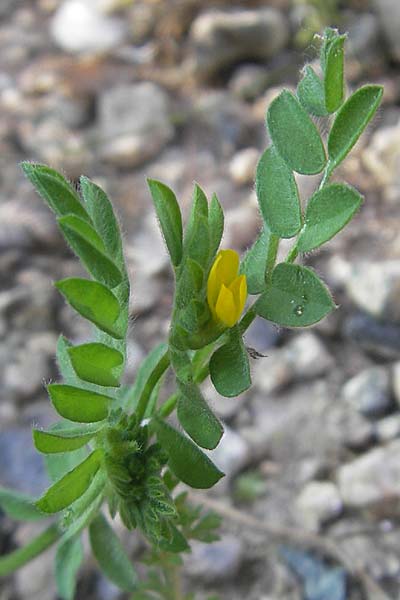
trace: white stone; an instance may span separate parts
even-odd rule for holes
[[[361,508],[387,500],[400,499],[400,440],[394,440],[385,446],[372,450],[351,462],[340,467],[337,473],[337,480],[339,491],[346,507]]]
[[[62,49],[72,53],[95,53],[108,51],[121,44],[125,37],[126,28],[123,22],[119,19],[111,17],[102,13],[97,2],[86,0],[65,0],[60,6],[56,12],[51,23],[51,32],[55,41]]]
[[[383,367],[378,366],[365,369],[346,382],[342,389],[342,395],[345,401],[366,416],[374,417],[384,414],[390,406],[391,402],[390,380],[388,371]]]
[[[305,486],[296,500],[297,511],[303,525],[308,529],[316,531],[319,529],[320,525],[329,520],[338,516],[342,510],[342,501],[336,485],[331,482],[326,482],[312,481]]]
[[[257,148],[250,147],[242,150],[235,154],[230,163],[229,168],[230,176],[237,185],[246,185],[254,182],[257,164],[261,154]]]

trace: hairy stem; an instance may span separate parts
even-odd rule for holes
[[[51,525],[25,546],[14,551],[5,556],[0,558],[0,576],[7,576],[33,559],[42,553],[60,538],[62,533],[56,523]]]

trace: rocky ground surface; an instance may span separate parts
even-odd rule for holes
[[[23,159],[42,161],[62,170],[73,181],[83,172],[103,185],[114,201],[124,232],[125,248],[133,285],[128,377],[130,382],[144,353],[167,334],[172,285],[166,254],[158,233],[145,181],[147,176],[159,178],[174,188],[186,211],[195,179],[210,193],[217,192],[226,212],[227,229],[224,244],[243,252],[251,243],[259,227],[253,182],[256,159],[267,142],[264,124],[265,108],[282,86],[294,86],[302,62],[316,57],[310,33],[327,21],[349,31],[347,75],[350,90],[367,80],[385,84],[384,104],[373,125],[342,167],[341,176],[361,190],[367,200],[351,226],[324,249],[306,258],[332,288],[339,309],[317,327],[301,332],[278,329],[260,319],[247,334],[247,345],[268,356],[253,361],[254,388],[236,400],[219,398],[209,388],[208,397],[226,425],[226,434],[214,458],[228,475],[210,495],[213,501],[235,509],[226,515],[221,541],[209,547],[197,543],[185,565],[186,584],[200,598],[267,600],[359,600],[369,585],[369,598],[399,598],[400,570],[399,500],[400,496],[400,72],[400,3],[396,0],[352,0],[343,9],[311,8],[306,3],[283,0],[237,2],[236,12],[229,1],[184,0],[119,2],[115,0],[2,0],[0,7],[0,347],[0,484],[39,495],[47,483],[41,459],[32,448],[31,424],[49,425],[54,418],[43,384],[57,377],[54,359],[56,339],[60,331],[76,342],[85,339],[88,329],[61,300],[52,286],[54,280],[79,273],[79,267],[60,237],[51,214],[24,179],[17,163]],[[50,551],[0,585],[0,600],[55,600]],[[107,600],[125,597],[99,576],[90,561],[82,573],[78,597]],[[18,525],[0,516],[0,552],[26,542],[38,530],[37,524]],[[316,183],[299,177],[300,193],[307,198]],[[320,538],[334,540],[338,557],[320,547]],[[135,554],[143,546],[131,535],[126,539]],[[282,528],[272,536],[267,526]]]

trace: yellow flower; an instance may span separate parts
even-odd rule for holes
[[[213,264],[208,278],[207,291],[207,300],[213,316],[216,320],[221,322],[227,327],[233,327],[239,319],[244,307],[247,296],[247,283],[245,275],[238,275],[239,265],[239,256],[236,251],[230,249],[226,250],[220,250]]]

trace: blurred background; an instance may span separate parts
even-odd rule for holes
[[[207,0],[0,0],[0,483],[38,496],[47,484],[42,462],[31,446],[31,425],[49,426],[55,419],[43,385],[57,376],[54,358],[57,336],[61,332],[75,342],[86,340],[90,330],[63,302],[52,286],[53,280],[82,273],[57,230],[54,217],[25,180],[17,163],[24,159],[48,163],[75,182],[82,172],[96,180],[110,195],[119,214],[132,283],[131,328],[127,382],[131,381],[146,351],[167,335],[172,286],[167,256],[157,229],[145,177],[156,177],[173,187],[186,213],[195,179],[209,195],[216,191],[227,215],[224,245],[242,252],[252,243],[260,226],[253,184],[256,161],[267,143],[264,121],[266,107],[283,86],[295,87],[301,66],[316,59],[318,48],[314,35],[330,24],[348,32],[346,74],[349,91],[366,81],[385,84],[385,97],[378,116],[340,169],[340,176],[365,194],[365,204],[348,229],[321,250],[305,258],[331,286],[339,309],[316,327],[300,332],[279,329],[260,319],[247,334],[247,345],[268,356],[252,361],[254,388],[237,399],[223,399],[206,385],[205,394],[226,425],[226,435],[213,458],[228,476],[209,494],[262,522],[328,535],[394,600],[400,599],[400,531],[398,527],[400,485],[400,0],[274,0],[238,2]],[[209,547],[196,543],[185,561],[185,582],[198,598],[269,600],[355,600],[364,598],[360,585],[346,572],[307,549],[300,552],[287,543],[283,548],[259,533],[225,519],[221,541]],[[0,600],[56,600],[50,551],[0,584]],[[81,573],[77,598],[103,600],[126,598],[98,574],[91,560]],[[36,524],[15,524],[0,514],[0,552],[5,552],[28,541],[41,527]],[[136,562],[143,552],[143,542],[133,533],[124,536]],[[297,178],[302,198],[308,198],[318,181],[313,178]]]

